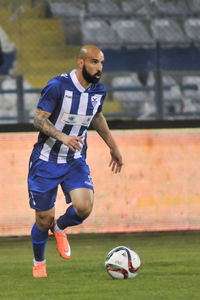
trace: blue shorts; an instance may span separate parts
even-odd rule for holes
[[[55,204],[57,193],[59,183],[60,184],[64,193],[67,204],[71,202],[68,192],[74,189],[81,188],[87,188],[93,190],[93,185],[92,180],[90,174],[90,170],[88,166],[85,161],[81,158],[75,160],[69,163],[65,164],[59,164],[51,162],[47,162],[37,158],[35,160],[31,158],[30,161],[30,167],[28,177],[28,187],[29,195],[30,207],[38,211],[43,211],[51,209]]]

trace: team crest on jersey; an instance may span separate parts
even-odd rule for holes
[[[102,95],[94,94],[96,95],[91,96],[91,101],[94,108],[98,102],[100,102]]]

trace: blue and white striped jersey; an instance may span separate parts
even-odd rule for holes
[[[87,142],[87,130],[94,115],[102,110],[102,106],[106,95],[105,87],[100,83],[92,84],[86,91],[84,88],[79,82],[76,76],[76,70],[74,70],[70,73],[61,75],[50,80],[42,91],[40,99],[39,98],[38,108],[51,113],[50,120],[57,129],[69,135],[79,136],[83,135],[84,136],[83,140],[84,144],[81,151],[72,152],[67,146],[53,138],[49,137],[42,133],[39,133],[38,140],[33,149],[33,156],[41,159],[45,161],[49,161],[59,163],[66,163],[81,157],[86,158]]]

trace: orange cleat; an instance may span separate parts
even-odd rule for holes
[[[42,263],[39,263],[35,266],[33,266],[33,277],[47,277],[46,268],[46,264],[44,262],[40,262]]]
[[[55,237],[57,242],[57,249],[61,256],[65,259],[69,259],[71,256],[71,250],[67,237],[68,236],[64,233],[66,232],[57,232],[53,231]]]

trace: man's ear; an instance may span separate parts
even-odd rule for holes
[[[77,62],[77,66],[78,65],[80,69],[83,69],[84,64],[84,60],[82,58],[78,58]]]

